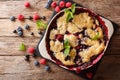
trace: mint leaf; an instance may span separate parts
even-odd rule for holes
[[[97,40],[99,37],[99,32],[97,32],[97,34],[91,39],[93,40]]]
[[[37,29],[41,29],[42,28],[46,29],[47,28],[47,24],[46,24],[42,21],[41,20],[37,20],[36,22],[37,26]]]
[[[75,8],[76,4],[74,3],[73,5],[72,3],[71,10],[74,15],[75,11]]]
[[[25,43],[21,43],[19,47],[20,52],[21,51],[25,51],[26,49],[25,45],[23,44]]]
[[[64,51],[64,55],[67,56],[69,55],[70,50],[70,46],[68,46]]]
[[[67,8],[63,10],[65,11],[63,12],[67,13],[71,10]]]
[[[65,47],[64,54],[65,56],[69,55],[70,49],[70,44],[67,38],[64,42],[64,49]]]

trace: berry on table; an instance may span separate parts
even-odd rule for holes
[[[40,59],[39,63],[45,65],[47,61],[45,61],[47,60],[43,58],[41,59]]]
[[[35,59],[34,64],[35,66],[39,66],[39,62],[36,60]]]
[[[56,12],[60,12],[61,10],[59,6],[58,5],[55,9]]]
[[[46,9],[50,8],[51,4],[53,1],[54,0],[48,0],[47,5],[46,3],[45,8],[48,8]]]
[[[61,8],[65,7],[65,2],[64,1],[60,1],[59,5]]]
[[[67,2],[66,5],[67,9],[69,7],[71,7],[72,3],[71,2]]]
[[[21,36],[19,37],[23,36],[23,32],[22,31],[18,31],[18,36]]]
[[[55,1],[51,3],[51,7],[54,7],[54,9],[57,5],[57,3]]]
[[[30,7],[30,3],[29,2],[25,2],[24,5],[26,8]]]
[[[32,33],[31,31],[31,35],[34,35],[33,31]]]
[[[22,21],[23,19],[24,21],[24,16],[21,14],[19,14],[18,17],[18,19]]]
[[[13,30],[13,33],[17,33],[17,31],[15,30]]]
[[[43,32],[39,31],[38,34],[41,35],[42,33]]]
[[[26,30],[27,30],[31,27],[27,24],[24,26]]]
[[[31,20],[34,18],[31,16],[29,16],[28,19]]]
[[[29,61],[30,55],[26,54],[24,59],[27,61]]]
[[[34,20],[38,20],[40,18],[38,14],[34,14],[33,17]]]
[[[42,16],[41,19],[45,20],[47,18],[44,16]]]
[[[86,73],[87,78],[91,79],[93,77],[93,73],[89,72],[90,73]]]
[[[51,68],[47,65],[43,68],[45,68],[45,71],[49,71],[50,69]]]
[[[28,53],[33,54],[34,54],[35,50],[35,48],[33,47],[29,47],[27,50]]]
[[[17,29],[17,31],[22,31],[22,29],[20,25]]]
[[[10,19],[11,21],[15,21],[15,17],[13,16],[11,16]]]

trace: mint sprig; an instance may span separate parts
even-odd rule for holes
[[[64,42],[64,49],[65,47],[64,54],[66,56],[68,56],[70,52],[70,44],[67,38]]]
[[[19,47],[20,52],[21,51],[25,51],[26,49],[25,45],[23,44],[25,43],[21,43]]]
[[[37,29],[41,29],[42,28],[46,29],[47,28],[47,24],[46,24],[42,21],[41,20],[37,20],[36,22],[37,26]]]
[[[65,14],[67,15],[66,20],[66,22],[68,22],[74,17],[75,9],[76,4],[72,4],[71,8],[68,8],[64,10]]]
[[[95,40],[99,39],[99,32],[97,32],[95,36],[90,39]]]

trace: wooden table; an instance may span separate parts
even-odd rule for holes
[[[36,26],[35,22],[31,21],[27,19],[23,22],[16,20],[15,22],[11,22],[9,19],[9,17],[13,15],[16,16],[21,13],[22,14],[27,18],[28,16],[32,16],[33,14],[37,13],[42,16],[46,16],[47,18],[46,22],[48,21],[52,13],[52,10],[48,10],[44,8],[45,4],[46,4],[47,0],[0,0],[0,80],[83,80],[83,79],[61,68],[50,62],[48,62],[52,70],[50,73],[46,72],[43,65],[40,65],[40,67],[35,67],[33,63],[35,59],[32,56],[29,63],[24,60],[24,55],[26,52],[19,51],[18,48],[19,46],[22,42],[25,43],[26,47],[30,47],[31,46],[35,47],[37,44],[41,36],[38,34],[38,30],[35,28]],[[115,32],[115,33],[111,41],[103,59],[98,69],[95,77],[94,80],[120,80],[120,28],[118,28]],[[102,15],[111,20],[120,26],[120,0],[73,0],[89,8]],[[19,25],[24,26],[25,24],[29,24],[31,26],[31,30],[29,31],[24,30],[24,37],[22,38],[19,37],[15,34],[11,32],[19,26]],[[30,2],[32,6],[31,8],[27,9],[23,5],[25,1],[30,1]],[[30,32],[34,32],[35,36],[31,36],[30,33]]]

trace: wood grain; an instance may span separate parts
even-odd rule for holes
[[[57,66],[50,62],[48,62],[48,66],[49,64],[51,68],[52,69],[50,73],[45,72],[44,67],[43,65],[40,65],[40,67],[35,67],[33,64],[33,63],[35,59],[31,57],[30,60],[32,61],[29,63],[25,61],[24,60],[24,54],[28,52],[23,52],[18,50],[19,44],[23,43],[21,42],[25,43],[25,44],[27,48],[31,46],[36,47],[36,46],[38,42],[41,37],[42,36],[38,34],[38,30],[36,28],[36,23],[33,21],[27,20],[28,16],[31,16],[36,13],[40,15],[41,16],[46,16],[46,22],[48,21],[52,13],[52,11],[53,9],[48,10],[44,8],[45,4],[46,4],[47,0],[27,0],[28,1],[31,3],[31,8],[26,8],[24,7],[24,3],[26,0],[0,0],[0,80],[85,80]],[[99,67],[95,77],[94,80],[120,80],[120,55],[120,1],[118,0],[73,0],[76,2],[88,8],[89,8],[99,14],[111,20],[116,23],[119,28],[118,27],[116,31],[115,29],[115,33],[112,38],[108,48],[102,61],[102,62]],[[18,37],[17,34],[14,34],[11,32],[19,26],[23,26],[22,27],[24,30],[24,37]],[[13,15],[13,16],[17,17],[18,14],[22,14],[24,15],[26,19],[22,22],[17,20],[17,18],[15,22],[11,22],[9,19],[9,17]],[[30,25],[30,30],[28,31],[27,32],[24,28],[25,23]],[[30,33],[30,32],[34,32],[35,36],[31,36]],[[35,58],[38,60],[41,58]]]

